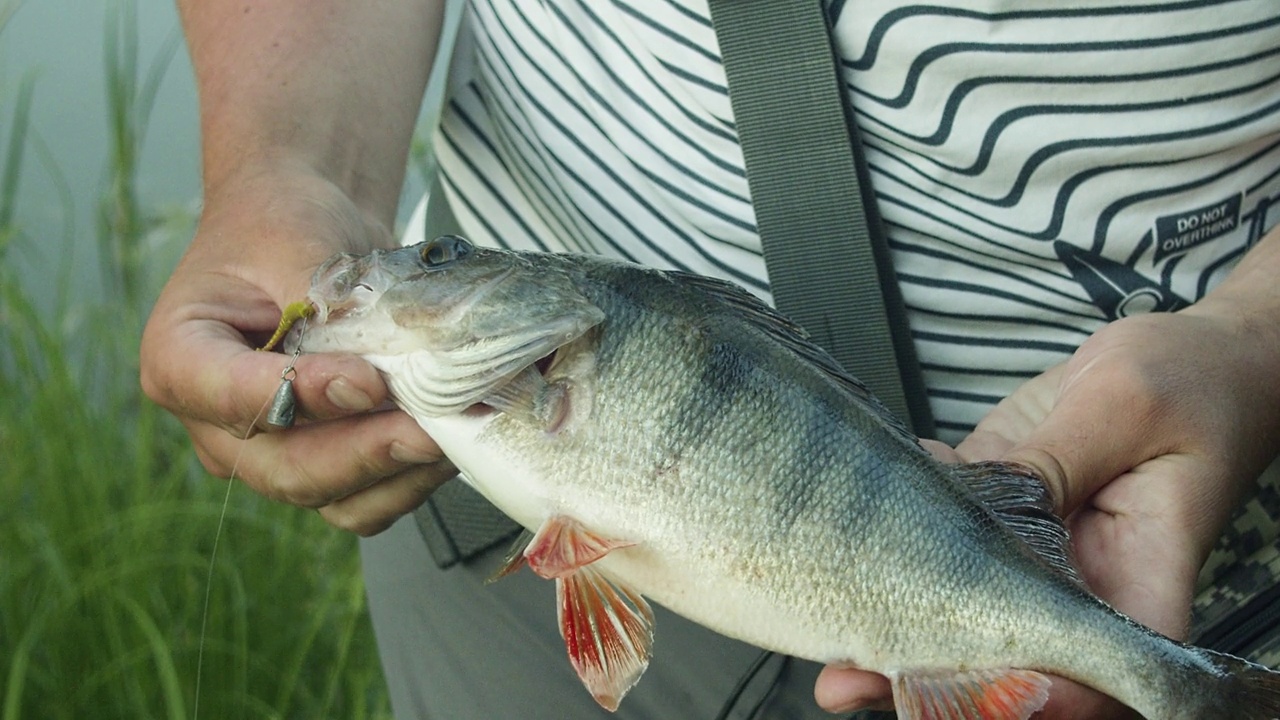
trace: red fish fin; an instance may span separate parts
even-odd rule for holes
[[[636,543],[605,538],[590,532],[573,519],[563,516],[553,516],[543,523],[525,551],[524,555],[531,569],[544,578],[562,578],[599,559],[614,549],[630,546]]]
[[[526,564],[525,551],[535,535],[525,528],[516,539],[504,559],[504,564],[491,576],[486,580],[486,584],[492,583],[517,571]]]
[[[598,703],[610,711],[616,710],[623,697],[636,683],[647,667],[651,655],[654,615],[642,596],[625,586],[611,582],[590,566],[556,580],[559,624],[570,660],[582,681]]]
[[[902,720],[1025,720],[1047,702],[1050,682],[1047,677],[1034,671],[1006,669],[961,672],[931,671],[890,675],[895,705]]]

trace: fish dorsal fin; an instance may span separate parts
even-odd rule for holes
[[[727,281],[679,271],[666,271],[665,275],[675,282],[712,298],[784,347],[820,369],[860,403],[879,416],[889,427],[921,452],[925,452],[903,420],[888,410],[866,385],[851,375],[826,351],[809,339],[809,335],[802,327],[738,285]]]
[[[1083,583],[1071,559],[1069,535],[1061,519],[1054,513],[1052,500],[1041,477],[1028,466],[1017,463],[989,461],[954,466],[955,476],[970,489],[981,503],[990,510],[1054,568],[1062,572],[1079,584]]]
[[[599,559],[613,550],[634,545],[634,542],[606,538],[587,530],[575,520],[566,516],[556,515],[546,520],[534,535],[524,552],[525,559],[532,570],[543,578],[563,578]]]
[[[611,582],[592,567],[583,567],[570,575],[556,580],[559,625],[571,663],[584,684],[599,704],[610,711],[616,710],[622,699],[646,670],[652,651],[654,617],[650,607],[640,594],[623,584]]]
[[[959,672],[937,671],[894,673],[890,677],[896,711],[902,720],[1024,720],[1047,703],[1050,681],[1046,676],[1034,671],[1011,669]]]

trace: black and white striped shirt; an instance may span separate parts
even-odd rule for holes
[[[1094,0],[962,0],[924,6],[893,0],[830,0],[829,12],[918,349],[943,438],[954,441],[1017,385],[1063,359],[1103,323],[1127,314],[1181,308],[1205,294],[1280,215],[1267,207],[1280,197],[1280,2],[1273,0],[1106,2]],[[481,243],[533,249],[594,252],[731,279],[768,299],[768,284],[713,27],[704,0],[472,0],[452,65],[451,92],[436,143],[447,192],[464,230]]]

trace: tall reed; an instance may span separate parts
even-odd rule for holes
[[[211,584],[205,581],[227,485],[204,474],[179,423],[140,395],[136,355],[145,304],[168,267],[153,267],[157,233],[171,233],[164,243],[182,244],[192,223],[166,223],[136,190],[147,117],[177,40],[166,41],[140,79],[134,5],[125,2],[108,11],[106,57],[111,159],[97,226],[107,292],[52,309],[35,306],[9,264],[0,262],[0,718],[190,718],[205,591],[211,592],[200,707],[202,718],[364,718],[389,716],[387,701],[367,616],[354,539],[325,525],[315,514],[266,502],[242,487],[232,486]],[[0,96],[0,112],[14,119],[0,159],[0,255],[25,238],[14,219],[24,154],[32,145],[29,119],[37,82],[24,79],[13,96]]]

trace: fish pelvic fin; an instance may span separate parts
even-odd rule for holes
[[[545,520],[524,551],[524,557],[531,569],[540,576],[549,579],[567,577],[616,549],[635,545],[635,542],[605,538],[586,529],[575,520],[566,516],[558,515]]]
[[[1009,528],[1051,566],[1082,586],[1084,585],[1072,560],[1069,534],[1060,518],[1054,513],[1052,500],[1043,479],[1030,467],[1018,463],[990,461],[954,466],[955,477],[970,490],[983,505],[989,509]]]
[[[600,705],[611,712],[616,710],[624,696],[636,683],[647,668],[652,651],[654,616],[650,607],[641,595],[623,584],[611,582],[593,567],[583,567],[569,575],[556,580],[559,625],[571,664],[588,690]]]
[[[1048,701],[1050,681],[1047,676],[1034,671],[1011,669],[997,669],[958,672],[942,671],[905,672],[889,674],[896,710],[901,720],[1025,720]]]
[[[535,534],[525,528],[518,536],[504,558],[503,565],[484,581],[486,585],[497,581],[519,570],[527,563],[524,554]]]

